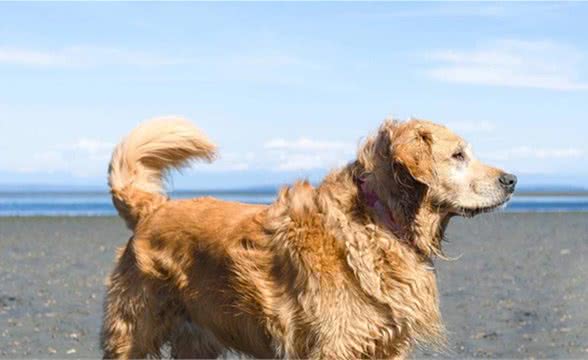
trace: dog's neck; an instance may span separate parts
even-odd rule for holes
[[[372,211],[377,219],[387,230],[392,232],[396,237],[402,240],[407,238],[405,226],[398,221],[402,219],[395,214],[385,200],[380,197],[377,192],[365,179],[360,177],[354,179],[358,189],[358,197],[360,202],[367,208]]]
[[[409,198],[416,193],[404,193],[406,189],[391,191],[389,202],[383,192],[383,188],[371,183],[372,179],[364,179],[363,183],[357,180],[365,173],[356,162],[341,169],[331,172],[318,187],[318,198],[328,212],[334,207],[340,215],[344,214],[351,225],[347,225],[346,230],[350,237],[341,239],[346,251],[346,261],[353,270],[362,289],[369,295],[396,311],[402,312],[409,309],[406,315],[412,329],[420,338],[443,344],[443,327],[440,321],[434,272],[430,272],[433,254],[441,254],[440,243],[448,219],[423,206],[421,202]],[[406,283],[416,283],[419,294],[411,299],[409,306],[403,305],[400,309],[391,289],[405,288]],[[395,230],[391,230],[379,216],[390,216]],[[385,203],[386,209],[379,215],[374,209],[377,202]],[[418,196],[427,196],[424,192],[417,190]],[[346,225],[344,220],[337,222],[337,226]],[[424,302],[428,306],[422,307],[424,297],[428,298]],[[377,231],[377,236],[372,232],[375,227]],[[381,237],[385,233],[390,235],[386,238]],[[388,249],[397,249],[388,254]],[[400,254],[403,258],[394,260]],[[358,232],[357,236],[353,235],[354,231]]]
[[[345,191],[330,191],[330,197],[335,199],[345,212],[357,215],[365,221],[369,221],[391,233],[397,239],[413,247],[419,254],[428,259],[434,255],[442,255],[441,244],[450,216],[426,205],[428,203],[426,187],[409,179],[404,179],[400,176],[394,176],[384,182],[376,176],[362,176],[357,163],[353,163],[328,175],[320,187],[324,189],[332,188],[337,189],[345,188]]]

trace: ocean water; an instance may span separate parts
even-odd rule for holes
[[[110,196],[105,192],[64,192],[11,191],[9,192],[0,192],[0,217],[13,216],[109,216],[116,215],[116,211],[112,205]],[[507,206],[503,211],[510,212],[573,212],[588,211],[588,194],[580,194],[578,195],[552,195],[514,196]],[[212,196],[226,200],[250,203],[265,204],[272,202],[276,193],[272,191],[212,191],[210,192],[182,192],[172,193],[172,198],[190,198],[204,196]]]

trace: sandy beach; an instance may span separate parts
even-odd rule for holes
[[[588,213],[560,213],[550,214],[502,213],[482,216],[473,220],[455,219],[449,227],[445,248],[447,256],[460,258],[454,261],[436,260],[443,313],[449,336],[448,352],[436,355],[425,351],[416,351],[412,357],[493,358],[588,358]],[[120,219],[107,217],[33,218],[0,218],[0,358],[95,358],[100,356],[98,341],[105,278],[112,268],[116,248],[123,245],[130,234]]]

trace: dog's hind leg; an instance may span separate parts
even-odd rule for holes
[[[174,306],[170,303],[172,299],[169,291],[154,280],[148,278],[139,271],[134,260],[134,256],[127,246],[109,281],[104,307],[104,315],[101,333],[101,344],[104,358],[130,359],[131,358],[160,357],[161,346],[169,339],[171,326],[174,320]]]
[[[225,352],[225,348],[211,333],[188,321],[184,321],[173,330],[173,334],[170,340],[171,346],[171,357],[179,359],[209,359],[216,358]]]

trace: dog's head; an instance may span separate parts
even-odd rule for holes
[[[516,177],[501,170],[482,163],[475,157],[470,145],[463,139],[445,127],[428,121],[418,120],[411,120],[406,122],[386,121],[381,127],[376,137],[372,139],[372,148],[371,155],[376,158],[367,162],[377,174],[380,181],[395,187],[407,182],[415,182],[426,191],[425,201],[430,208],[452,215],[472,216],[498,208],[510,200],[517,181]],[[385,181],[388,176],[395,177],[397,181]],[[406,174],[404,181],[399,174]]]

